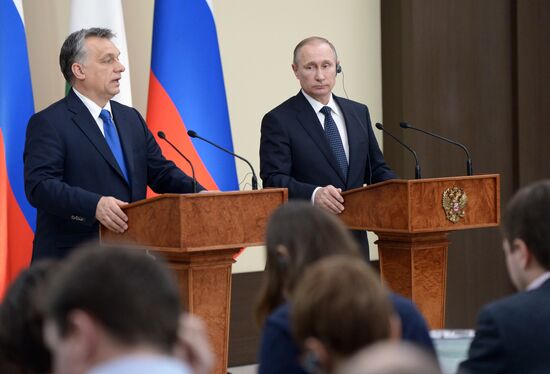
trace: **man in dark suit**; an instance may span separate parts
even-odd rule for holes
[[[314,204],[336,214],[340,213],[344,210],[342,191],[397,177],[386,164],[373,133],[368,109],[365,105],[333,95],[332,90],[335,84],[336,76],[341,70],[335,48],[328,40],[320,37],[310,37],[300,42],[295,48],[292,68],[302,88],[300,92],[265,115],[262,121],[260,150],[261,176],[264,187],[288,187],[290,198],[309,199]],[[366,237],[363,232],[362,242],[366,243]]]
[[[503,245],[507,267],[511,280],[520,292],[514,295],[492,303],[482,309],[479,315],[476,333],[469,350],[468,357],[460,366],[459,373],[550,373],[550,221],[550,180],[545,180],[521,189],[510,202],[502,219]]]
[[[26,194],[30,203],[37,208],[37,223],[33,248],[33,261],[45,257],[63,257],[80,242],[98,239],[98,221],[114,232],[124,232],[128,226],[127,217],[121,209],[127,203],[145,198],[147,185],[159,193],[192,193],[194,181],[163,156],[159,147],[138,111],[111,100],[119,91],[119,81],[125,69],[118,59],[120,53],[111,40],[113,34],[109,29],[92,28],[78,31],[68,36],[61,49],[60,62],[62,73],[72,88],[66,97],[32,116],[28,124],[24,156]]]

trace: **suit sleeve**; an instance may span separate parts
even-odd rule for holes
[[[292,177],[292,159],[291,140],[282,123],[274,114],[268,113],[263,117],[261,128],[260,155],[260,173],[263,183],[263,187],[277,187],[288,188],[290,198],[310,199],[313,192],[318,186],[311,184],[301,182]]]
[[[261,334],[261,340],[259,348],[258,367],[258,374],[276,374],[280,373],[297,374],[305,374],[306,372],[301,368],[299,359],[300,351],[291,334],[288,312],[285,315],[279,314],[276,320],[273,316],[269,316],[264,325]]]
[[[64,163],[66,155],[64,142],[53,125],[36,113],[31,118],[27,128],[24,158],[25,192],[29,201],[34,207],[42,209],[52,214],[67,218],[76,215],[81,216],[84,223],[90,224],[95,222],[95,213],[97,204],[101,196],[97,194],[83,189],[79,187],[71,186],[63,181],[64,169]]]
[[[369,154],[369,160],[366,165],[367,169],[365,173],[366,179],[364,182],[368,184],[376,183],[391,179],[397,179],[398,177],[386,163],[383,155],[380,149],[372,128],[372,125],[368,108],[365,107],[366,111],[366,122],[367,124],[366,129],[369,141],[369,146],[368,150]]]
[[[459,373],[464,374],[473,373],[500,373],[506,371],[505,364],[507,354],[506,353],[503,346],[501,333],[495,319],[488,308],[481,311],[478,319],[476,333],[474,338],[470,346],[467,359],[460,364],[459,369]]]
[[[189,193],[193,192],[193,179],[186,174],[171,161],[166,159],[162,154],[160,147],[149,130],[143,118],[138,111],[134,109],[140,121],[145,133],[147,152],[147,183],[155,193]],[[197,192],[206,189],[197,182]]]

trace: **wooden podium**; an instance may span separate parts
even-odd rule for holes
[[[444,328],[445,310],[448,237],[448,231],[498,226],[500,221],[500,194],[499,175],[480,175],[474,176],[411,180],[392,180],[344,192],[345,210],[340,216],[347,226],[354,229],[373,231],[377,234],[381,273],[382,277],[392,290],[410,298],[416,303],[426,318],[431,328]]]
[[[227,373],[231,283],[231,269],[234,255],[244,247],[263,244],[267,221],[272,211],[287,200],[287,189],[269,189],[268,190],[239,192],[215,192],[183,195],[173,194],[162,195],[130,204],[123,208],[128,217],[129,229],[123,234],[117,234],[108,230],[102,226],[100,230],[101,243],[147,246],[153,255],[159,255],[165,258],[170,268],[176,273],[179,285],[181,301],[185,309],[201,317],[206,323],[213,351],[217,359],[213,373]]]

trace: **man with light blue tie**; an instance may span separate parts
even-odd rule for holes
[[[289,198],[310,200],[314,204],[335,214],[342,213],[344,206],[343,191],[390,179],[398,178],[386,163],[373,133],[369,111],[366,105],[339,97],[332,93],[337,74],[342,71],[335,47],[327,39],[320,37],[311,37],[301,41],[294,49],[292,69],[301,86],[300,92],[266,114],[262,120],[260,150],[260,173],[264,187],[287,187],[289,192]],[[364,255],[368,258],[368,243],[365,232],[353,232],[362,244],[365,251]]]
[[[127,217],[121,208],[125,204],[145,198],[147,186],[157,193],[188,193],[193,191],[193,180],[179,169],[174,163],[165,159],[141,115],[134,109],[110,100],[120,91],[119,82],[125,69],[118,59],[120,53],[111,40],[114,35],[109,29],[91,28],[77,31],[67,37],[60,51],[60,67],[65,78],[72,87],[66,97],[32,116],[28,124],[24,155],[26,195],[30,203],[37,208],[37,223],[33,248],[33,261],[46,257],[62,258],[82,242],[98,239],[98,221],[114,232],[124,232],[128,226]],[[198,190],[205,189],[198,185]]]

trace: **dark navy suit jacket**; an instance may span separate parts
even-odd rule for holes
[[[527,374],[550,373],[550,280],[548,280],[535,290],[521,292],[493,303],[483,308],[478,317],[476,332],[468,353],[468,359],[461,363],[459,373],[518,373]]]
[[[268,317],[263,327],[259,355],[259,374],[283,373],[288,374],[306,374],[300,365],[300,349],[293,338],[290,326],[290,304],[285,303],[274,310]],[[402,334],[402,339],[422,347],[435,356],[434,346],[429,334],[427,325],[423,317],[414,304],[410,300],[391,292],[390,297],[394,308],[401,320]]]
[[[123,201],[131,202],[146,198],[147,185],[159,193],[181,193],[192,192],[192,180],[171,162],[164,158],[159,147],[138,111],[111,100],[111,110],[121,141],[130,182],[126,181],[105,139],[93,117],[72,89],[66,97],[32,116],[28,124],[24,154],[25,190],[29,202],[37,208],[37,222],[33,247],[33,261],[45,257],[63,257],[75,246],[85,241],[98,238],[98,221],[94,218],[97,204],[101,196],[113,196]]]
[[[289,191],[289,198],[310,199],[316,187],[330,185],[346,190],[381,181],[397,178],[385,162],[373,132],[368,108],[364,105],[350,100],[333,96],[345,118],[349,147],[349,165],[347,179],[342,173],[326,139],[323,129],[315,112],[301,91],[297,95],[289,99],[265,115],[262,121],[260,151],[260,173],[264,187],[286,187]]]

